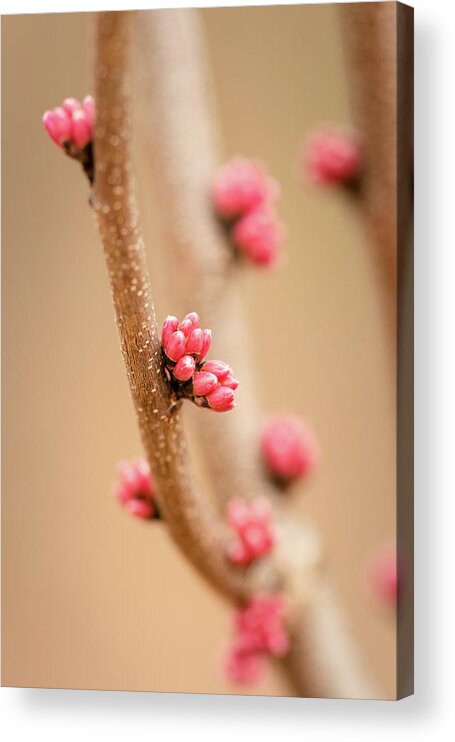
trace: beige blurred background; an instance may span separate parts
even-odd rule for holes
[[[236,692],[217,675],[216,659],[229,631],[229,610],[188,566],[169,541],[162,525],[137,522],[120,509],[111,494],[117,460],[141,451],[114,324],[103,259],[87,201],[87,187],[77,165],[63,157],[42,131],[41,114],[70,94],[80,98],[91,90],[93,16],[84,14],[5,17],[2,24],[3,286],[3,615],[2,680],[4,685],[202,692]],[[315,520],[324,535],[331,573],[351,629],[383,696],[395,693],[395,621],[373,599],[364,585],[367,560],[395,534],[395,402],[381,306],[359,212],[341,194],[302,187],[297,174],[297,153],[302,136],[321,121],[350,122],[348,97],[336,8],[331,5],[202,10],[213,69],[226,156],[241,153],[263,159],[282,186],[281,214],[289,229],[289,264],[283,271],[266,275],[247,269],[241,279],[251,328],[264,410],[291,409],[311,421],[320,439],[323,455],[320,471],[300,492],[302,509]],[[156,244],[157,220],[146,190],[149,175],[143,162],[140,171],[140,195],[150,256],[158,319],[173,311],[161,277],[162,256]],[[301,355],[292,358],[301,376],[295,388],[280,386],[280,362],[291,362],[289,351],[297,336]],[[275,670],[265,683],[246,692],[287,695],[287,683]]]

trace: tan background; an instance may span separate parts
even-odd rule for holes
[[[196,576],[169,542],[161,524],[144,524],[126,516],[112,499],[111,488],[117,459],[141,452],[118,344],[101,252],[87,204],[87,188],[76,164],[64,159],[42,131],[41,114],[69,94],[81,97],[91,90],[92,16],[71,14],[3,18],[3,577],[3,685],[207,692],[233,692],[217,676],[215,658],[229,630],[229,614],[222,602]],[[359,214],[344,197],[299,186],[296,157],[301,136],[321,121],[350,122],[337,13],[333,6],[286,7],[204,10],[227,157],[238,152],[264,159],[282,186],[281,214],[289,227],[289,267],[273,275],[246,271],[242,279],[255,345],[264,410],[289,408],[311,420],[321,442],[323,458],[319,473],[302,492],[302,506],[325,534],[331,571],[349,621],[383,695],[395,693],[395,621],[374,602],[365,587],[364,569],[369,556],[395,533],[395,449],[394,400],[380,305]],[[160,254],[150,255],[159,319],[172,310],[160,279]],[[147,199],[147,171],[142,165],[140,182],[147,237],[157,232],[153,206]],[[299,376],[295,388],[280,388],[280,363],[295,363]],[[277,672],[255,692],[286,694],[287,686]],[[298,336],[299,356],[289,355]]]

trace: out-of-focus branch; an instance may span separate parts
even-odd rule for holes
[[[392,2],[375,3],[347,3],[339,6],[347,62],[348,80],[352,102],[354,121],[364,140],[364,176],[362,184],[362,196],[370,228],[375,261],[379,274],[395,352],[397,269],[397,87],[396,4]],[[409,183],[411,178],[411,143],[409,143]]]
[[[258,414],[253,373],[249,358],[250,341],[241,305],[233,254],[227,243],[224,231],[213,216],[209,195],[219,160],[218,135],[213,108],[213,98],[207,94],[211,84],[197,14],[184,11],[152,11],[138,14],[136,18],[139,47],[137,72],[147,99],[145,127],[146,145],[156,176],[163,228],[172,279],[171,291],[179,313],[184,314],[196,306],[213,331],[212,355],[223,357],[233,368],[241,384],[236,392],[237,410],[223,417],[213,415],[203,421],[196,417],[197,436],[203,448],[208,451],[216,438],[218,450],[225,453],[207,458],[209,474],[216,487],[218,500],[223,505],[233,495],[249,498],[258,494],[257,485],[260,480],[264,488],[256,449]],[[273,497],[271,486],[267,494]]]
[[[413,636],[413,595],[412,574],[413,552],[413,456],[412,451],[413,429],[413,352],[412,329],[413,307],[412,282],[413,198],[413,9],[400,3],[342,4],[340,9],[346,49],[354,115],[366,141],[366,206],[371,225],[377,258],[385,279],[386,296],[391,307],[390,320],[397,351],[397,533],[398,563],[406,566],[406,584],[399,597],[397,617],[397,694],[406,695],[412,692]]]
[[[194,417],[198,437],[205,452],[208,472],[221,508],[232,495],[248,498],[261,494],[271,497],[280,517],[277,493],[262,471],[257,452],[258,407],[248,339],[237,285],[238,277],[226,238],[213,215],[210,194],[214,174],[219,162],[216,125],[209,88],[204,48],[197,11],[154,11],[137,14],[137,27],[140,65],[138,69],[148,100],[146,125],[166,243],[173,270],[173,291],[178,294],[181,313],[195,305],[215,332],[222,355],[234,368],[241,382],[237,395],[238,406],[227,421],[212,416],[210,420]],[[283,538],[274,560],[280,575],[281,586],[291,599],[293,641],[285,666],[298,694],[312,696],[369,697],[373,692],[360,666],[355,651],[346,633],[330,590],[320,578],[320,546],[318,536],[309,525],[298,523],[296,514],[282,516]]]
[[[244,575],[230,566],[225,557],[226,546],[222,520],[208,502],[196,493],[188,468],[186,447],[181,425],[181,403],[173,404],[163,371],[161,346],[158,334],[136,200],[130,149],[131,136],[129,62],[131,20],[128,13],[100,13],[97,22],[96,89],[97,115],[95,137],[95,178],[92,202],[106,260],[120,340],[132,395],[139,422],[142,439],[158,489],[158,501],[171,535],[184,554],[215,587],[235,601],[245,599],[253,589]]]
[[[378,692],[372,685],[366,674],[359,657],[358,650],[347,628],[346,621],[340,606],[325,576],[321,575],[317,590],[298,615],[298,620],[292,628],[291,633],[292,651],[283,659],[284,665],[300,695],[306,697],[355,698],[378,698]]]

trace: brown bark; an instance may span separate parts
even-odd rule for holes
[[[121,346],[143,442],[158,489],[158,503],[173,539],[202,575],[224,594],[237,601],[245,599],[252,589],[250,579],[230,566],[225,557],[226,543],[223,523],[209,502],[196,490],[189,470],[186,447],[181,424],[181,403],[174,404],[163,372],[161,348],[153,304],[150,279],[146,263],[136,200],[130,146],[131,134],[129,62],[131,20],[128,13],[100,13],[97,23],[96,89],[97,117],[95,136],[95,179],[92,201],[105,255]]]
[[[392,338],[392,348],[395,355],[397,271],[397,69],[396,2],[367,3],[347,3],[339,6],[347,62],[348,78],[354,121],[361,134],[364,144],[364,173],[362,181],[362,199],[370,231],[370,241],[382,291],[385,309]]]

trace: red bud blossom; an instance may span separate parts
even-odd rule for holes
[[[344,130],[327,127],[313,133],[308,139],[302,157],[304,169],[311,183],[318,185],[343,184],[352,184],[358,181],[360,175],[362,154],[359,136],[352,130]]]
[[[43,123],[47,132],[54,142],[61,146],[65,141],[69,141],[71,137],[71,118],[62,107],[57,107],[52,111],[46,111],[43,117]]]
[[[174,368],[173,372],[176,379],[183,382],[187,381],[193,376],[196,366],[193,356],[185,355],[179,359]]]
[[[281,594],[258,594],[252,598],[245,608],[239,609],[234,613],[234,624],[238,637],[242,640],[242,644],[251,651],[263,651],[277,657],[284,656],[289,648],[289,638],[284,623],[286,612],[286,602]]]
[[[315,437],[310,428],[297,417],[289,414],[278,414],[270,417],[263,426],[260,443],[261,451],[264,461],[271,474],[284,483],[306,476],[317,467],[320,456],[319,447]]]
[[[79,109],[81,106],[80,102],[76,99],[71,97],[69,97],[64,100],[62,106],[66,112],[70,115],[75,111]]]
[[[147,461],[143,459],[138,459],[131,461],[121,461],[118,466],[119,477],[114,490],[118,501],[134,516],[144,519],[151,519],[159,517],[158,509],[155,500],[155,493],[149,465]]]
[[[197,363],[202,361],[210,348],[211,342],[211,330],[201,330],[199,316],[193,312],[184,317],[180,324],[176,317],[168,316],[163,323],[162,334],[162,346],[167,357],[172,361],[177,362],[185,355],[192,356]]]
[[[136,517],[144,519],[153,519],[155,511],[152,503],[147,500],[134,497],[127,501],[124,505],[130,514]]]
[[[252,598],[248,604],[234,613],[234,635],[232,643],[226,654],[223,668],[226,676],[231,682],[247,684],[255,682],[260,678],[264,671],[264,661],[267,656],[280,657],[284,656],[289,648],[289,637],[285,625],[286,605],[283,597],[278,594],[259,594]]]
[[[179,360],[185,355],[186,347],[186,339],[184,334],[181,330],[177,330],[172,333],[164,349],[166,354],[170,360],[175,361],[175,362]]]
[[[237,646],[235,642],[225,650],[223,658],[222,670],[223,674],[230,683],[246,686],[256,684],[264,677],[266,668],[265,658],[262,654],[246,651],[240,642]]]
[[[186,315],[181,322],[175,316],[169,316],[164,320],[161,337],[164,354],[164,360],[167,376],[177,397],[184,397],[190,399],[199,406],[208,407],[216,411],[222,412],[231,410],[235,407],[234,391],[239,386],[229,366],[221,361],[209,361],[204,363],[204,359],[211,347],[211,331],[207,329],[201,330],[200,325],[200,320],[197,313],[193,312]]]
[[[201,397],[205,396],[215,389],[218,384],[218,380],[215,375],[206,371],[195,373],[193,380],[193,386],[194,396]]]
[[[84,98],[82,102],[82,106],[84,110],[92,124],[94,127],[95,117],[95,99],[89,95]]]
[[[209,372],[215,375],[219,381],[223,380],[230,372],[229,366],[225,362],[217,360],[208,360],[204,365],[204,371]]]
[[[232,371],[228,365],[221,361],[214,360],[205,362],[201,367],[200,372],[197,376],[193,385],[194,394],[196,398],[196,403],[204,406],[208,406],[215,411],[221,412],[232,410],[235,406],[235,397],[234,393],[237,388],[239,383],[234,377]],[[213,376],[216,380],[216,384],[214,387]],[[198,394],[204,389],[205,394]]]
[[[235,406],[235,398],[234,391],[230,388],[219,384],[213,391],[206,395],[208,406],[215,411],[222,412],[232,410]]]
[[[47,110],[43,116],[43,123],[50,137],[60,146],[70,143],[74,144],[77,149],[83,149],[92,140],[95,115],[95,105],[94,100],[91,96],[87,96],[84,100],[82,104],[74,98],[67,98],[61,107],[57,107],[52,110]]]
[[[221,168],[216,175],[213,191],[213,199],[216,211],[221,217],[229,219],[240,216],[262,204],[275,202],[279,191],[278,185],[273,179],[269,177],[262,166],[245,158],[235,157]]]
[[[186,349],[188,353],[193,353],[199,357],[203,348],[204,342],[204,337],[203,332],[200,328],[192,329],[186,344]]]
[[[272,509],[270,503],[265,499],[260,497],[249,503],[239,498],[232,499],[228,504],[227,515],[228,524],[237,533],[237,539],[229,546],[228,557],[232,563],[238,566],[247,566],[257,559],[269,553],[275,545],[277,538],[277,530],[272,521]]]
[[[249,212],[234,225],[232,232],[233,241],[239,250],[253,262],[260,266],[271,267],[278,258],[280,249],[284,241],[286,233],[284,225],[278,220],[273,210],[265,207],[260,207]]]
[[[81,104],[76,98],[67,98],[61,106],[45,112],[42,119],[45,128],[50,137],[58,146],[62,147],[67,155],[79,161],[82,165],[91,183],[93,183],[93,176],[94,170],[92,142],[95,119],[95,100],[90,96],[86,96]]]
[[[165,348],[167,344],[172,333],[176,331],[179,325],[179,321],[176,317],[172,316],[168,316],[163,323],[161,340],[163,348]]]
[[[226,228],[230,230],[230,235],[234,246],[243,256],[258,265],[269,267],[276,263],[285,237],[285,229],[276,216],[274,207],[279,191],[276,182],[267,175],[263,167],[244,158],[235,158],[223,167],[216,176],[213,193],[213,200],[217,213],[226,223]]]

